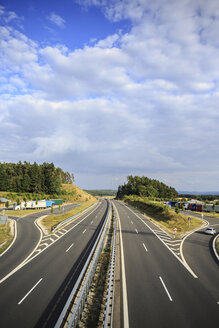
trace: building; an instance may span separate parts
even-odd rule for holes
[[[5,207],[7,202],[11,203],[10,202],[12,201],[5,198],[0,198],[0,207]]]

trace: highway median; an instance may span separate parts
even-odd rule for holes
[[[44,217],[42,221],[41,220],[41,224],[43,224],[48,231],[52,232],[58,224],[59,224],[69,218],[83,211],[91,206],[97,202],[97,200],[90,200],[92,201],[87,201],[83,203],[79,206],[67,212],[58,214],[55,214]]]

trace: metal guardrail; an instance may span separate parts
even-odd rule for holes
[[[69,222],[80,215],[84,213],[93,207],[97,205],[97,203],[96,203],[92,205],[80,212],[71,217],[68,218],[61,222],[55,227],[52,230],[52,232],[54,232],[62,226]]]
[[[107,230],[108,222],[111,215],[111,205],[109,205],[108,215],[106,217],[104,224],[103,224],[95,243],[85,264],[70,295],[56,324],[54,328],[58,328],[66,326],[68,328],[75,328],[79,322],[86,300],[89,290],[96,268],[99,258],[101,252],[104,244]],[[68,312],[70,307],[71,307],[72,301],[75,297],[82,282],[84,283],[78,295],[77,296],[77,300],[70,315],[68,313],[68,318],[66,318]],[[85,274],[88,269],[87,275],[84,282],[83,282]]]
[[[1,244],[0,243],[0,248],[5,244],[7,243],[8,239],[6,241]]]
[[[113,313],[114,292],[115,272],[115,267],[116,247],[116,233],[117,219],[115,211],[114,210],[114,215],[115,219],[114,226],[113,243],[111,257],[110,270],[109,274],[108,287],[107,298],[105,315],[104,320],[104,328],[111,327],[112,327]],[[114,209],[114,205],[113,203],[113,207]]]

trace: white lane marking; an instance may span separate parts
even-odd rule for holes
[[[121,249],[121,257],[122,275],[122,284],[123,302],[123,327],[125,328],[129,328],[129,324],[128,305],[127,288],[126,284],[125,265],[124,255],[123,240],[122,236],[120,219],[116,206],[114,205],[115,210],[116,210],[119,226],[120,233]]]
[[[148,252],[148,251],[144,243],[143,244],[144,249],[145,247],[146,252]]]
[[[13,240],[9,246],[9,247],[6,248],[5,251],[0,254],[0,257],[4,254],[11,248],[15,241],[17,237],[17,224],[16,220],[12,219],[10,220],[13,220],[14,230],[14,235]]]
[[[128,218],[130,218],[129,215]]]
[[[91,221],[91,224],[93,224],[93,221]]]
[[[86,228],[83,232],[83,235],[86,231]]]
[[[74,245],[74,243],[70,245],[70,247],[65,251],[68,252]]]
[[[131,221],[131,224],[133,224],[133,221]]]
[[[28,296],[37,286],[43,279],[42,277],[32,288],[18,303],[19,306]]]
[[[160,277],[159,277],[164,288],[171,302],[172,301],[173,301],[167,288],[164,282],[163,283],[163,279]]]
[[[136,228],[135,230],[138,235],[138,230]]]
[[[184,239],[183,240],[180,247],[180,252],[183,260],[180,259],[171,249],[160,237],[145,221],[138,215],[128,207],[127,208],[127,209],[137,216],[142,222],[145,225],[154,233],[157,237],[169,250],[181,263],[190,273],[194,278],[198,278],[192,270],[187,263],[184,258],[181,250]]]
[[[41,237],[38,243],[34,249],[24,261],[20,263],[17,267],[10,272],[3,278],[0,280],[0,284],[7,279],[21,268],[38,256],[48,248],[61,239],[61,238],[66,235],[58,236],[56,237],[58,237],[54,242],[49,244],[48,246],[43,249],[41,253],[36,252],[38,253],[36,255],[32,256],[35,252],[39,245],[42,239],[42,230],[38,227],[37,222],[34,222],[40,231],[41,235]],[[69,229],[67,233],[68,233],[76,227],[88,217],[95,211],[97,210],[101,203],[96,203],[96,205],[97,207],[93,209],[93,210],[77,223],[72,227]],[[82,216],[82,214],[76,219],[76,220]],[[56,236],[55,234],[52,236]],[[38,220],[37,218],[36,221]],[[2,254],[3,256],[3,253]]]

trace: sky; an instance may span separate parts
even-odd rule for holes
[[[125,182],[128,175],[137,175],[157,179],[179,190],[194,191],[219,191],[219,37],[219,0],[52,0],[0,0],[0,162],[53,162],[56,166],[75,174],[75,184],[84,189],[116,189]]]

